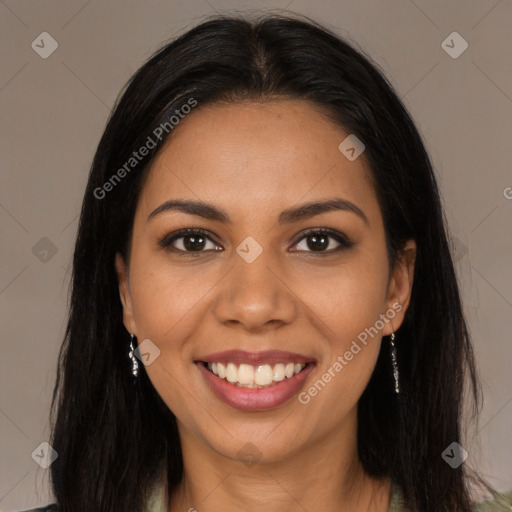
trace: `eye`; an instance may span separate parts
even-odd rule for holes
[[[159,241],[159,245],[166,250],[187,255],[198,256],[204,252],[213,250],[216,251],[221,250],[220,246],[214,244],[208,233],[200,229],[186,228],[168,235]],[[208,242],[212,245],[208,248]]]
[[[159,241],[159,245],[167,251],[177,253],[178,255],[199,256],[206,252],[223,250],[220,246],[213,242],[212,239],[206,231],[196,228],[188,228],[177,231],[166,236]],[[323,228],[313,228],[306,231],[294,246],[297,248],[291,252],[314,252],[322,254],[329,254],[350,248],[354,245],[344,234],[334,230]],[[332,248],[332,240],[339,245]],[[310,242],[301,242],[309,239]]]
[[[344,234],[330,229],[322,228],[313,228],[306,231],[295,246],[299,248],[293,252],[298,252],[302,251],[329,254],[350,248],[354,245]],[[330,239],[338,243],[338,246],[333,248]]]

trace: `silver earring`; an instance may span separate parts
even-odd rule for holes
[[[391,335],[390,343],[391,347],[391,357],[392,361],[393,373],[395,384],[395,393],[398,394],[400,393],[399,386],[399,376],[397,360],[397,351],[396,347],[394,343],[395,335],[393,332]]]
[[[132,374],[135,380],[136,376],[137,378],[138,372],[138,362],[134,354],[135,349],[133,344],[134,336],[135,335],[131,334],[130,346],[129,357],[132,361]]]

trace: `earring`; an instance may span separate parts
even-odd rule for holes
[[[132,374],[134,379],[137,377],[138,373],[138,362],[134,354],[135,349],[133,344],[134,336],[135,335],[131,334],[130,346],[129,357],[132,361]]]
[[[393,374],[395,382],[395,393],[398,394],[400,393],[399,386],[399,376],[397,360],[397,351],[396,347],[394,343],[395,335],[393,332],[391,335],[390,343],[391,347],[391,355],[393,371]]]

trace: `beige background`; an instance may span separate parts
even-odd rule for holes
[[[508,0],[364,0],[241,2],[216,0],[166,1],[28,1],[0,0],[0,53],[1,177],[0,202],[1,260],[0,287],[1,326],[0,393],[0,512],[18,510],[52,501],[48,489],[48,472],[36,464],[30,455],[48,436],[47,416],[54,378],[57,352],[64,331],[69,270],[79,208],[92,158],[111,108],[120,89],[139,66],[165,40],[183,32],[215,11],[284,8],[311,16],[356,43],[382,67],[410,111],[424,137],[438,176],[455,245],[454,250],[478,362],[485,387],[485,405],[480,425],[481,451],[475,449],[471,438],[464,445],[470,455],[466,463],[479,467],[501,491],[512,488],[512,386],[510,378],[512,297],[512,176],[510,165],[512,114],[512,2]],[[58,42],[58,49],[45,60],[30,47],[42,32],[47,32]],[[455,30],[470,46],[457,58],[450,57],[440,45]]]

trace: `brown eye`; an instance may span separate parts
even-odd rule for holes
[[[208,233],[200,229],[188,228],[170,234],[164,237],[158,244],[167,251],[178,253],[178,255],[184,255],[199,256],[206,252],[223,250],[220,246],[216,244],[208,234]],[[349,240],[344,234],[333,230],[325,229],[312,229],[303,233],[293,252],[305,252],[318,253],[319,255],[330,254],[352,247],[355,244]]]
[[[319,229],[312,229],[303,234],[303,235],[299,242],[294,246],[298,248],[295,252],[299,252],[303,251],[308,252],[327,253],[331,253],[352,247],[354,244],[343,234],[333,230]]]
[[[167,250],[182,253],[201,253],[213,250],[219,250],[219,246],[215,245],[214,243],[205,231],[197,229],[184,229],[166,236],[159,243],[160,246]],[[209,242],[211,246],[207,246]]]

